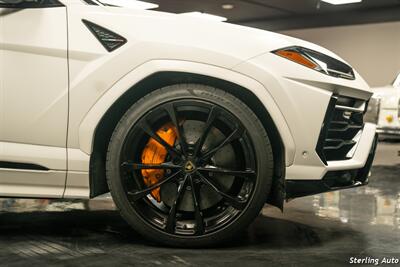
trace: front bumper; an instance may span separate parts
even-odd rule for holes
[[[376,151],[378,136],[376,133],[370,150],[368,156],[365,166],[359,169],[355,169],[337,171],[333,171],[327,172],[323,179],[319,180],[286,180],[286,199],[290,199],[337,190],[352,188],[362,186],[368,184],[368,179]]]
[[[400,139],[400,128],[390,127],[379,127],[378,125],[377,129],[377,133],[379,134],[380,139]]]
[[[294,63],[270,53],[266,53],[236,66],[234,70],[254,78],[264,86],[266,98],[260,98],[266,109],[271,115],[282,139],[285,150],[285,180],[322,180],[328,172],[360,169],[365,166],[376,132],[376,125],[369,123],[363,124],[361,120],[367,104],[373,93],[363,79],[357,74],[356,80],[348,80],[328,76]],[[336,103],[331,105],[333,98],[337,98]],[[333,116],[327,116],[329,111],[333,111]],[[283,124],[287,127],[287,131],[283,131]],[[342,114],[344,119],[337,119]],[[270,104],[271,100],[276,106]],[[319,142],[322,137],[324,142]],[[342,130],[343,136],[339,136]],[[326,122],[332,124],[327,126]]]

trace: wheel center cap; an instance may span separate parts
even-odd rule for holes
[[[191,161],[189,161],[185,163],[184,168],[185,172],[189,173],[194,171],[196,167]]]

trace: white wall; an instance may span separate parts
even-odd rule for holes
[[[393,81],[396,75],[400,70],[400,22],[393,22],[389,23],[385,23],[347,26],[320,28],[296,30],[288,30],[281,33],[307,40],[321,45],[333,51],[350,63],[367,81],[373,87],[387,85]]]

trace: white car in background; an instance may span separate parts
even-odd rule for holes
[[[206,246],[230,239],[252,222],[266,202],[283,209],[283,200],[334,190],[366,185],[376,146],[376,125],[363,122],[363,116],[373,92],[357,72],[334,53],[312,43],[270,32],[180,15],[130,9],[118,4],[110,5],[110,1],[81,0],[0,0],[0,197],[89,199],[110,192],[116,205],[127,222],[143,236],[163,244],[186,247]]]
[[[373,88],[374,92],[369,108],[369,112],[371,112],[370,118],[376,117],[373,119],[377,124],[377,131],[379,134],[380,139],[400,139],[400,72],[395,80],[390,86],[375,88]]]

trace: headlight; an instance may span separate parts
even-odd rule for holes
[[[272,51],[275,54],[290,60],[307,67],[328,75],[335,77],[353,80],[356,79],[352,68],[348,65],[338,60],[326,55],[313,50],[296,46],[292,46],[294,47],[290,47]]]

